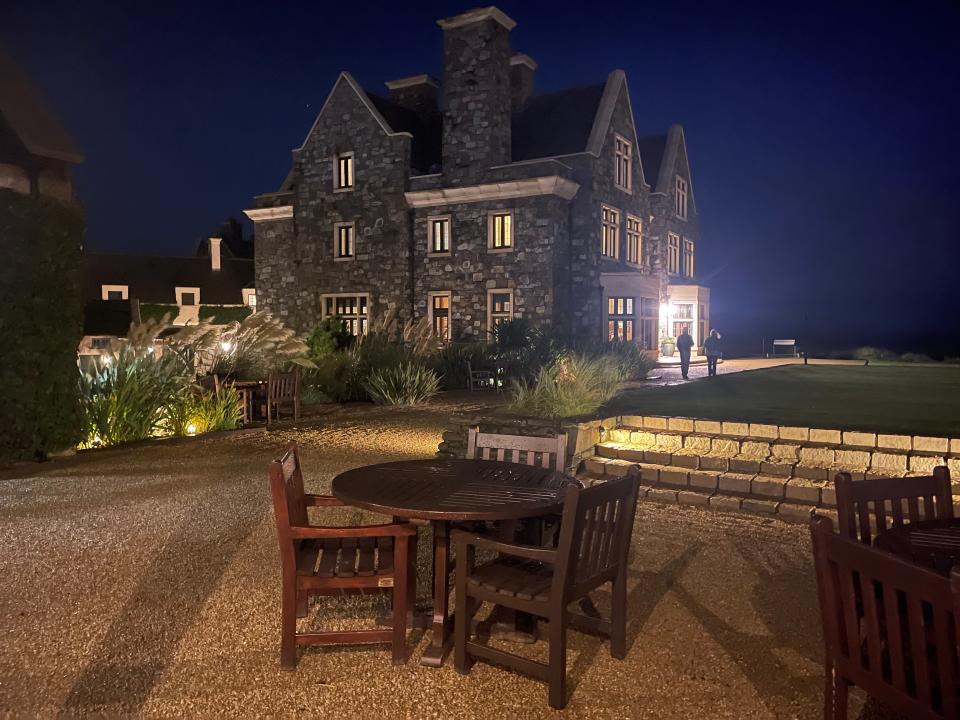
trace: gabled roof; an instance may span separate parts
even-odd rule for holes
[[[512,121],[512,159],[517,161],[585,152],[604,91],[604,83],[590,86],[570,89],[531,97],[520,112],[514,114]]]
[[[415,112],[394,102],[388,98],[366,92],[370,101],[379,112],[393,131],[409,133],[412,137],[411,159],[412,167],[422,172],[430,172],[434,166],[439,166],[441,162],[442,117],[439,112],[433,113],[426,119]]]
[[[39,92],[10,57],[0,47],[0,114],[30,154],[72,163],[83,162],[83,155],[52,112]]]
[[[222,257],[220,271],[212,270],[209,257],[159,257],[113,254],[83,253],[84,295],[88,302],[101,299],[101,285],[128,285],[128,298],[145,303],[171,304],[176,302],[175,287],[200,287],[200,304],[243,304],[242,289],[254,287],[254,264],[253,260]]]
[[[696,205],[693,187],[692,173],[689,164],[689,154],[686,149],[685,136],[683,126],[679,124],[672,124],[665,135],[651,136],[643,138],[640,142],[640,150],[645,169],[648,168],[648,156],[652,167],[654,162],[657,170],[649,169],[647,179],[653,192],[669,193],[678,157],[682,149],[686,160],[688,184],[688,189],[691,206],[696,212]]]

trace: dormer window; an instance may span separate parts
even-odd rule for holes
[[[334,192],[351,191],[354,187],[354,152],[339,153],[335,158],[334,167]]]
[[[681,219],[687,219],[688,199],[688,182],[682,177],[677,175],[676,180],[675,205],[676,216]]]
[[[632,144],[618,134],[615,138],[615,184],[618,188],[627,192],[631,192],[632,186],[631,176],[632,166]]]
[[[199,305],[200,293],[200,288],[196,287],[175,287],[175,294],[178,305],[182,307],[190,307]]]
[[[109,285],[105,284],[101,286],[101,294],[102,300],[112,301],[119,300],[128,300],[128,285]]]

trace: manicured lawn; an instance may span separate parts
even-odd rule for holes
[[[668,415],[710,419],[925,435],[960,437],[960,366],[871,366],[790,366],[734,373],[678,385],[627,390],[607,405],[608,414],[635,414]]]

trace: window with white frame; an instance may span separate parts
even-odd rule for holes
[[[677,217],[683,219],[687,219],[688,199],[688,184],[685,178],[678,175],[676,178],[675,209]]]
[[[200,288],[196,287],[175,287],[175,294],[178,306],[187,307],[195,306],[200,304]]]
[[[336,192],[352,190],[354,187],[354,152],[347,152],[336,155],[334,162],[334,189]]]
[[[692,240],[684,238],[683,241],[683,253],[682,274],[687,277],[694,277],[694,244]]]
[[[641,264],[642,258],[642,248],[641,244],[642,224],[640,219],[634,216],[627,215],[626,220],[626,244],[625,249],[627,262],[635,264]]]
[[[679,235],[672,233],[668,233],[667,260],[667,272],[673,274],[679,274],[680,256],[680,239]]]
[[[431,292],[428,297],[430,322],[434,335],[439,338],[445,340],[451,339],[451,324],[450,320],[451,306],[451,294],[448,290],[443,292]]]
[[[256,290],[253,288],[244,288],[242,291],[243,304],[250,308],[255,313],[257,305],[257,301]]]
[[[513,215],[512,211],[491,211],[488,216],[488,249],[496,251],[503,251],[512,250],[514,243],[514,230]]]
[[[635,321],[634,310],[634,297],[616,297],[610,296],[608,300],[608,328],[607,339],[611,341],[620,340],[618,341],[632,342],[634,338],[634,325]]]
[[[615,184],[619,189],[630,192],[632,187],[631,175],[632,163],[632,144],[621,136],[615,135]]]
[[[365,334],[367,330],[369,296],[365,294],[327,294],[322,296],[323,318],[338,317],[343,320],[348,330],[352,335],[357,336]]]
[[[128,300],[128,285],[109,285],[105,284],[101,286],[101,294],[102,300]]]
[[[619,257],[619,239],[620,215],[619,211],[604,205],[601,212],[601,254],[608,257],[615,258]]]
[[[355,254],[355,223],[351,222],[346,222],[342,223],[335,223],[334,228],[334,260],[350,260],[354,258]]]
[[[504,322],[511,320],[513,317],[513,290],[509,289],[493,289],[488,291],[488,315],[487,330],[489,332]]]
[[[642,348],[646,350],[655,350],[658,346],[659,302],[658,298],[640,297],[640,332],[639,337]]]
[[[450,216],[430,216],[427,221],[428,229],[428,254],[435,255],[448,255],[451,251],[451,220]]]

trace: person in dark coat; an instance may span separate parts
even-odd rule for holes
[[[722,355],[721,341],[719,332],[715,329],[712,329],[709,336],[704,343],[704,351],[707,358],[708,370],[708,376],[712,377],[717,375],[717,363]]]
[[[688,375],[691,356],[691,351],[694,344],[692,337],[689,333],[688,329],[684,327],[676,342],[676,346],[680,354],[680,360],[682,376],[684,379],[688,379]]]

